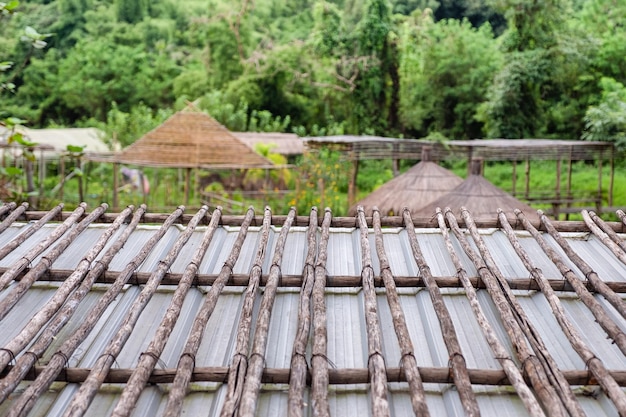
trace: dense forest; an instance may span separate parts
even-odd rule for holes
[[[205,0],[40,0],[0,3],[0,119],[21,120],[30,127],[97,126],[125,146],[191,101],[233,130],[286,131],[306,135],[343,134],[370,134],[431,139],[506,138],[555,138],[609,140],[626,147],[626,5],[623,0]]]

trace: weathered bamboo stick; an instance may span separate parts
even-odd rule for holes
[[[183,302],[192,284],[197,271],[217,229],[221,210],[219,206],[214,212],[211,221],[202,238],[201,242],[189,263],[186,267],[181,280],[174,293],[167,310],[147,349],[142,353],[136,367],[111,415],[117,417],[129,416],[135,407],[136,403],[160,357],[171,334],[182,309]]]
[[[96,257],[102,250],[112,235],[132,212],[132,206],[125,210],[120,214],[115,222],[110,225],[100,237],[94,246],[78,264],[74,272],[63,283],[48,302],[34,315],[20,333],[16,336],[0,350],[0,369],[4,369],[16,354],[26,347],[58,310],[62,307],[70,293],[77,287],[86,275],[91,264]]]
[[[476,267],[479,275],[485,284],[488,292],[492,299],[502,320],[504,327],[525,372],[549,416],[565,416],[565,410],[556,391],[551,385],[543,367],[538,358],[532,353],[508,302],[497,283],[495,278],[482,259],[477,255],[469,244],[450,209],[445,208],[445,217],[451,229],[464,251]]]
[[[180,357],[175,377],[171,387],[163,417],[175,417],[181,415],[183,402],[194,371],[196,354],[200,346],[206,325],[214,310],[220,295],[236,264],[250,224],[254,216],[254,209],[250,206],[239,231],[228,258],[222,267],[219,275],[209,290],[202,306],[196,315],[183,351]]]
[[[92,221],[100,216],[109,206],[104,203],[94,210],[77,225],[70,230],[65,237],[59,240],[59,242],[41,258],[39,262],[20,280],[0,302],[0,320],[2,320],[33,284],[63,253],[64,250],[73,242],[75,238],[87,228]],[[71,291],[78,285],[80,279],[69,281],[72,286]],[[86,268],[88,268],[91,262],[87,262]]]
[[[598,323],[613,340],[620,350],[626,355],[626,335],[608,315],[601,305],[585,286],[583,281],[577,277],[556,251],[549,245],[537,230],[530,224],[521,211],[516,210],[515,213],[519,220],[535,239],[542,249],[559,270],[563,276],[570,284],[583,303],[588,307]]]
[[[548,378],[558,394],[563,404],[571,416],[586,416],[581,406],[575,396],[571,388],[567,382],[553,357],[546,347],[539,333],[534,326],[517,300],[500,270],[486,246],[470,213],[465,207],[461,207],[461,212],[473,240],[478,248],[480,254],[496,282],[510,306],[514,316],[535,353],[535,355],[541,363]]]
[[[331,210],[326,207],[322,227],[314,274],[315,278],[312,292],[313,324],[313,334],[311,364],[312,379],[311,386],[311,409],[314,417],[330,417],[330,412],[328,398],[329,372],[329,361],[327,355],[327,326],[325,296],[325,291],[327,280],[327,274],[326,265],[328,252],[329,230],[332,218]]]
[[[604,221],[597,216],[595,212],[584,210],[581,212],[585,222],[593,234],[623,263],[626,264],[626,242],[617,235],[614,230],[608,227]]]
[[[45,239],[33,248],[19,260],[12,265],[0,278],[0,291],[6,288],[10,282],[30,264],[39,255],[58,239],[77,221],[79,217],[83,215],[87,205],[85,203],[81,203],[67,219],[59,226]]]
[[[77,330],[61,346],[51,357],[47,365],[34,381],[13,404],[8,417],[26,416],[40,397],[54,381],[74,352],[96,325],[100,317],[113,300],[117,297],[130,277],[148,255],[178,217],[182,215],[185,208],[181,206],[175,210],[159,229],[146,243],[133,259],[128,263],[118,278],[98,301],[96,305]]]
[[[317,207],[311,209],[309,225],[307,231],[307,253],[303,269],[303,283],[300,291],[297,330],[293,346],[291,360],[291,368],[292,370],[289,383],[288,404],[288,415],[292,417],[303,417],[305,405],[304,398],[304,393],[308,368],[306,357],[306,350],[309,337],[311,322],[311,298],[315,277],[315,270],[314,266],[316,254],[316,237],[318,225]]]
[[[193,233],[200,220],[205,216],[208,210],[208,206],[202,206],[197,213],[177,239],[165,258],[160,261],[150,280],[144,287],[139,295],[133,302],[127,314],[114,337],[109,342],[103,353],[96,362],[90,375],[74,396],[64,414],[67,417],[83,416],[102,384],[107,373],[115,361],[131,334],[142,312],[158,288],[161,278],[170,267]]]
[[[613,307],[626,319],[626,304],[623,299],[608,287],[591,267],[574,251],[563,237],[553,228],[549,219],[539,209],[538,213],[542,223],[548,232],[556,241],[566,254],[579,269],[599,293],[606,298]]]
[[[410,215],[409,210],[405,207],[403,214],[406,224],[405,228],[409,237],[409,241],[413,255],[422,277],[426,285],[441,328],[444,342],[448,351],[453,378],[459,394],[466,416],[477,416],[481,414],[470,382],[465,360],[458,340],[453,322],[439,289],[433,277],[429,267],[421,251]],[[381,264],[381,275],[385,272],[390,275],[389,270],[389,264],[384,253],[384,247],[382,241],[382,233],[376,220],[379,214],[376,209],[374,213],[374,225],[376,233],[376,243]],[[399,302],[393,281],[393,277],[386,278],[387,295],[389,299],[389,304],[392,305],[390,293],[394,294],[395,299],[393,304],[400,308]],[[408,336],[408,330],[404,329],[406,336]],[[403,323],[405,318],[401,315]],[[411,345],[411,355],[413,354]]]
[[[292,207],[286,220],[281,229],[277,242],[275,246],[267,284],[264,289],[263,296],[257,315],[257,319],[251,351],[248,360],[248,369],[245,377],[238,415],[242,417],[254,417],[261,385],[261,378],[263,370],[265,366],[265,358],[271,314],[281,273],[281,266],[286,240],[296,212],[295,208]]]
[[[235,416],[237,412],[241,398],[244,382],[248,367],[248,357],[251,326],[254,304],[260,283],[260,279],[262,272],[262,265],[265,258],[266,250],[271,222],[271,211],[269,207],[266,207],[264,216],[262,232],[260,238],[254,262],[251,268],[249,283],[244,294],[244,299],[241,311],[237,333],[235,351],[229,367],[227,392],[220,415],[222,417]]]
[[[362,206],[357,207],[357,217],[360,233],[361,252],[362,260],[362,284],[364,295],[364,309],[367,332],[368,346],[368,368],[370,371],[370,382],[372,413],[373,417],[390,416],[390,411],[388,399],[388,393],[384,359],[382,351],[382,337],[380,331],[380,327],[375,289],[373,283],[373,272],[370,248],[368,237],[369,230],[365,218],[365,214]]]
[[[12,223],[24,213],[29,205],[27,202],[23,202],[17,209],[10,209],[13,210],[0,224],[0,233],[4,232]],[[15,203],[13,203],[13,208],[15,208]],[[2,207],[10,207],[6,205]]]
[[[330,385],[365,384],[369,382],[369,370],[365,368],[331,368],[328,372]],[[504,387],[512,384],[504,370],[488,369],[476,369],[468,368],[470,379],[473,385],[486,385],[496,387]],[[191,378],[197,382],[213,382],[222,383],[228,380],[228,367],[217,366],[213,367],[195,367]],[[450,369],[446,367],[419,367],[420,374],[424,383],[450,384]],[[598,382],[589,370],[564,370],[563,372],[569,384],[579,386],[598,386]],[[55,377],[56,381],[68,383],[81,383],[85,381],[92,368],[82,368],[66,367]],[[291,368],[264,368],[262,382],[270,384],[289,384]],[[149,379],[149,384],[171,384],[175,378],[177,370],[172,368],[166,369],[155,369]],[[134,369],[111,368],[104,383],[123,384],[127,383]],[[388,382],[407,382],[404,370],[400,367],[387,367],[386,372]],[[626,370],[610,370],[609,374],[622,387],[626,387]],[[25,381],[33,380],[47,367],[38,365],[31,368],[24,378]],[[546,415],[539,413],[530,414],[532,417]],[[510,390],[506,389],[506,395],[510,394]],[[6,371],[0,377],[6,375]]]
[[[14,210],[17,205],[15,202],[10,202],[6,203],[5,201],[0,207],[0,216],[2,216],[6,214],[8,212]]]
[[[511,244],[527,269],[537,281],[541,287],[542,292],[546,298],[558,323],[575,350],[599,382],[600,385],[608,396],[614,403],[621,417],[626,417],[626,395],[615,381],[610,375],[602,362],[584,342],[577,330],[573,327],[564,310],[559,299],[547,282],[541,270],[534,265],[528,254],[521,245],[509,223],[505,214],[499,209],[499,216],[501,225]]]
[[[63,207],[62,203],[58,205],[44,216],[17,236],[10,242],[7,243],[4,247],[0,248],[0,260],[2,259],[20,245],[42,227],[50,220],[59,214]]]
[[[424,416],[430,415],[426,401],[426,397],[423,384],[420,376],[414,352],[414,347],[407,327],[406,320],[400,301],[394,279],[384,247],[380,218],[379,208],[373,207],[373,224],[375,235],[375,245],[380,264],[380,272],[385,284],[386,294],[391,313],[394,327],[398,340],[401,352],[401,366],[405,371],[407,380],[409,384],[412,407],[415,415]],[[410,239],[416,234],[407,208],[403,213]],[[465,408],[466,395],[461,393],[461,398]],[[469,415],[479,415],[477,405],[476,406],[477,414],[472,411]],[[471,392],[471,384],[468,385]],[[462,387],[458,387],[460,392]]]
[[[474,285],[470,281],[462,264],[450,239],[442,212],[437,208],[437,219],[449,254],[457,271],[457,275],[461,281],[472,310],[483,333],[495,357],[502,367],[508,379],[515,389],[524,405],[531,416],[545,416],[544,412],[533,393],[526,383],[522,374],[502,343],[501,343],[483,310],[478,299]]]
[[[623,226],[626,225],[626,214],[625,212],[621,210],[617,210],[616,213],[619,218],[620,218],[622,226],[622,230],[623,230]]]
[[[6,398],[24,378],[35,363],[37,359],[41,357],[56,337],[59,331],[64,327],[76,310],[79,304],[90,290],[97,276],[104,270],[126,241],[139,222],[141,215],[146,211],[143,204],[136,212],[127,228],[122,233],[116,242],[111,246],[100,260],[95,263],[92,269],[76,291],[67,299],[60,310],[54,317],[35,342],[28,350],[29,354],[25,354],[19,357],[7,376],[0,381],[0,402]],[[3,351],[10,358],[15,355],[9,351]],[[7,357],[3,357],[3,364],[7,361]],[[31,341],[24,337],[24,342]]]

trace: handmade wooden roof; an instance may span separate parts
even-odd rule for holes
[[[183,206],[165,215],[131,207],[120,213],[106,213],[107,205],[64,212],[61,205],[47,212],[29,212],[26,205],[6,204],[0,207],[0,415],[87,415],[91,416],[218,415],[262,416],[293,415],[455,415],[514,416],[570,415],[615,416],[626,410],[626,214],[618,209],[619,222],[604,222],[592,212],[582,211],[584,222],[553,221],[542,215],[538,230],[517,211],[513,223],[501,212],[478,224],[468,210],[433,212],[423,219],[405,210],[400,217],[367,216],[360,209],[356,217],[333,218],[330,211],[311,210],[310,215],[254,213],[252,209],[244,216],[227,216],[206,207],[185,215]]]
[[[351,207],[349,211],[349,215],[356,215],[357,207],[362,206],[367,214],[371,214],[375,206],[382,213],[399,215],[405,206],[413,212],[451,191],[464,181],[461,177],[431,161],[421,161],[406,172],[387,182]]]
[[[300,155],[304,152],[304,141],[295,134],[266,132],[231,132],[234,136],[254,150],[258,143],[272,146],[271,152],[277,153],[285,156]]]
[[[189,109],[185,109],[174,114],[158,127],[149,132],[115,156],[115,162],[145,166],[191,168],[241,168],[272,167],[271,162],[255,152],[247,146],[222,125],[205,113]]]

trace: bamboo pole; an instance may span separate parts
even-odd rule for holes
[[[521,211],[515,209],[515,213],[520,222],[531,234],[542,249],[559,270],[562,275],[570,284],[576,293],[591,312],[598,323],[613,340],[620,350],[626,355],[626,335],[614,321],[610,317],[591,292],[587,290],[583,281],[576,276],[576,275],[560,256],[545,240],[537,230],[525,217]]]
[[[617,216],[620,218],[622,225],[625,225],[626,225],[626,213],[623,211],[618,209],[616,212]],[[623,230],[623,226],[622,227]]]
[[[193,282],[195,276],[218,226],[221,210],[219,206],[214,212],[209,226],[206,230],[198,247],[189,263],[186,267],[181,280],[175,291],[169,306],[147,349],[141,355],[137,365],[122,393],[120,398],[111,415],[117,417],[129,416],[135,407],[138,399],[156,365],[158,359],[162,353],[181,312],[184,300]]]
[[[265,366],[265,356],[267,345],[269,327],[272,309],[274,302],[279,279],[281,275],[281,266],[285,244],[291,226],[295,217],[296,210],[293,206],[289,212],[288,217],[282,227],[275,247],[269,274],[268,281],[264,289],[263,296],[258,312],[252,347],[248,360],[248,369],[243,384],[243,390],[238,415],[242,417],[254,417],[261,385],[261,378],[263,370]]]
[[[626,264],[626,241],[622,240],[612,229],[608,228],[602,220],[592,211],[582,210],[583,219],[593,234],[618,258],[622,263]]]
[[[406,322],[406,318],[401,305],[394,279],[384,247],[382,232],[380,221],[380,213],[377,207],[373,208],[373,221],[375,236],[375,244],[377,253],[380,263],[380,273],[383,278],[385,286],[387,299],[392,315],[392,319],[399,344],[401,352],[401,366],[405,373],[409,383],[411,403],[415,415],[424,416],[430,415],[426,401],[426,397],[422,380],[420,376],[414,352],[414,348]],[[408,211],[405,207],[403,214],[407,223],[406,227],[411,237],[411,233],[415,234]],[[461,395],[463,401],[464,395]]]
[[[0,302],[0,321],[4,318],[13,307],[23,296],[33,284],[36,280],[40,278],[47,269],[62,255],[64,250],[73,242],[75,238],[87,228],[92,221],[101,215],[108,207],[107,203],[103,203],[78,224],[71,229],[66,236],[59,240],[59,242],[41,258],[39,262],[22,278]],[[74,288],[79,284],[79,280],[70,283]],[[90,266],[87,263],[86,267]]]
[[[244,381],[248,367],[248,355],[250,338],[251,326],[254,304],[257,294],[262,272],[262,265],[265,258],[265,253],[268,240],[271,221],[271,210],[266,206],[265,210],[261,235],[254,261],[250,271],[250,279],[244,295],[243,305],[241,310],[236,339],[235,353],[232,358],[228,373],[228,381],[226,397],[224,401],[220,415],[222,417],[235,416],[240,402],[243,389]]]
[[[174,417],[181,415],[183,402],[185,396],[195,368],[195,358],[203,336],[206,325],[214,310],[220,295],[227,281],[231,275],[238,258],[250,224],[254,216],[254,209],[250,206],[242,224],[230,254],[222,267],[219,275],[208,292],[202,306],[196,315],[183,351],[180,357],[174,380],[171,387],[163,417]]]
[[[193,233],[201,218],[205,216],[209,208],[203,205],[178,238],[164,259],[160,260],[157,268],[152,274],[150,279],[139,295],[133,302],[127,314],[117,332],[109,342],[103,353],[96,362],[88,378],[73,397],[71,402],[65,411],[64,416],[73,417],[84,415],[104,380],[109,370],[130,336],[142,312],[158,288],[161,278],[170,267]]]
[[[0,350],[0,369],[4,369],[15,355],[18,352],[25,348],[52,317],[63,305],[71,293],[81,282],[87,273],[91,264],[96,257],[102,250],[112,235],[132,212],[133,208],[129,207],[121,213],[116,221],[110,225],[100,237],[93,247],[77,265],[73,273],[63,283],[58,289],[50,300],[48,300],[30,320],[20,333],[16,336]]]
[[[493,259],[484,242],[469,212],[466,208],[462,207],[461,211],[472,237],[478,248],[480,254],[483,258],[485,263],[492,273],[510,306],[514,316],[533,349],[537,358],[538,358],[545,370],[546,374],[552,385],[556,390],[563,404],[571,416],[586,416],[575,396],[571,388],[565,379],[557,364],[543,342],[538,332],[515,297],[506,280],[502,274],[497,264]]]
[[[504,370],[494,369],[473,369],[468,369],[472,385],[486,385],[494,387],[505,387],[512,384]],[[330,368],[329,373],[329,381],[331,385],[366,384],[369,380],[369,370],[365,368],[348,368],[334,369]],[[228,367],[220,366],[213,367],[195,367],[191,378],[197,382],[211,382],[224,383],[228,378]],[[424,383],[449,384],[450,380],[450,371],[448,367],[419,367],[420,373]],[[597,387],[598,382],[589,370],[563,370],[564,374],[570,385]],[[67,367],[57,375],[55,380],[64,383],[83,383],[91,372],[91,368],[84,368]],[[291,368],[264,368],[262,382],[270,384],[289,384]],[[170,384],[174,380],[177,370],[172,368],[154,370],[149,380],[149,384]],[[105,380],[106,383],[119,384],[127,383],[134,369],[111,368]],[[404,370],[399,367],[387,367],[386,371],[388,382],[406,382],[406,376]],[[622,387],[626,387],[626,370],[610,370],[608,374]],[[35,379],[46,367],[38,365],[31,368],[24,379],[26,381]],[[535,417],[544,415],[537,413],[528,415]],[[6,374],[0,372],[0,377]],[[505,388],[507,395],[509,391]]]
[[[327,274],[326,265],[328,253],[329,229],[332,218],[331,210],[326,208],[323,220],[317,258],[315,265],[315,278],[312,292],[313,316],[313,336],[311,358],[312,377],[311,388],[311,409],[314,417],[330,417],[330,412],[328,398],[329,372],[329,360],[327,356],[327,326],[325,296],[325,291],[327,280]]]
[[[8,212],[14,210],[17,205],[15,202],[10,202],[6,203],[5,201],[0,207],[0,216],[2,216],[6,214]]]
[[[174,211],[161,227],[146,243],[139,252],[126,266],[115,282],[99,300],[95,307],[91,310],[91,314],[87,316],[78,329],[61,346],[51,357],[48,364],[35,380],[12,405],[8,417],[14,417],[27,415],[41,395],[46,391],[67,363],[67,361],[96,325],[100,317],[110,304],[119,294],[128,280],[177,218],[181,216],[184,210],[182,206]]]
[[[542,223],[548,232],[557,242],[566,254],[585,276],[588,281],[592,284],[596,291],[603,295],[616,310],[620,313],[622,317],[626,318],[626,303],[600,279],[596,272],[573,250],[567,242],[552,226],[549,219],[539,210],[538,213]]]
[[[4,247],[0,248],[0,260],[2,259],[25,241],[37,231],[42,228],[45,224],[59,214],[63,207],[62,202],[53,209],[46,213],[46,215],[40,219],[17,236],[10,242],[6,243]]]
[[[10,209],[13,210],[0,224],[0,233],[4,232],[13,222],[23,214],[29,206],[29,202],[24,202],[16,209]],[[7,208],[12,207],[9,205],[2,206]],[[13,207],[15,207],[15,203],[13,203]]]
[[[441,328],[444,342],[448,351],[452,376],[456,385],[466,416],[480,416],[480,411],[471,384],[465,361],[452,319],[443,298],[420,248],[414,226],[411,220],[409,210],[404,207],[403,214],[406,224],[405,228],[408,234],[410,246],[421,276],[426,285]],[[380,229],[380,213],[375,209],[374,214],[374,222],[376,234],[376,243],[381,264],[381,275],[390,275],[389,266],[386,256],[381,257],[384,253],[384,247],[382,241],[382,233]],[[392,276],[385,279],[390,305],[397,305],[396,309],[400,307]],[[394,294],[395,301],[391,303],[390,293]]]
[[[32,249],[19,260],[12,265],[0,278],[0,291],[6,288],[10,282],[40,255],[44,250],[48,249],[50,245],[60,238],[83,214],[86,208],[86,203],[81,203],[67,219],[59,226],[45,239]]]
[[[298,314],[297,332],[294,341],[290,365],[292,371],[290,376],[288,400],[288,415],[291,417],[303,417],[305,408],[304,393],[308,368],[306,356],[306,351],[311,325],[311,298],[315,277],[316,237],[318,225],[317,208],[313,207],[310,213],[310,220],[307,232],[307,253],[303,270],[303,282],[300,292]]]
[[[526,383],[522,374],[506,349],[499,339],[484,312],[477,297],[477,293],[472,282],[468,278],[467,273],[463,267],[450,238],[446,226],[444,216],[438,207],[436,211],[440,229],[449,254],[457,271],[457,276],[462,283],[464,289],[472,310],[475,316],[485,338],[496,358],[502,367],[508,379],[513,386],[530,415],[535,416],[545,416],[544,412],[536,398]]]
[[[543,367],[537,357],[533,354],[508,302],[498,285],[494,277],[483,260],[474,251],[461,231],[451,210],[446,207],[445,216],[452,231],[463,249],[475,266],[493,301],[502,320],[504,328],[508,335],[516,353],[531,384],[549,416],[565,416],[565,411],[557,393],[551,385]]]
[[[558,297],[549,285],[541,270],[534,265],[529,255],[522,247],[508,221],[505,214],[499,209],[499,217],[503,230],[517,254],[531,275],[539,284],[542,292],[546,298],[556,319],[572,346],[595,377],[606,394],[613,402],[617,409],[620,416],[626,417],[626,393],[624,393],[616,382],[610,375],[602,362],[585,343],[568,318],[564,310]]]
[[[368,343],[368,368],[370,372],[370,384],[372,412],[373,417],[391,416],[388,399],[387,380],[386,376],[384,358],[382,352],[382,336],[380,330],[377,305],[376,294],[373,282],[374,271],[372,265],[370,247],[368,237],[369,230],[365,220],[365,214],[362,206],[357,207],[357,221],[359,226],[360,234],[362,265],[362,271],[361,273],[364,296],[364,309]]]

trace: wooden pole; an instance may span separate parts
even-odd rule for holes
[[[312,293],[313,313],[313,339],[311,357],[312,378],[311,387],[311,398],[313,417],[329,417],[330,413],[328,397],[329,373],[329,362],[327,348],[327,325],[325,295],[327,272],[326,266],[328,251],[329,230],[332,217],[331,209],[326,208],[323,220],[317,259],[315,266],[315,279]]]
[[[232,358],[228,374],[228,383],[226,397],[220,415],[222,417],[235,416],[240,403],[247,371],[248,367],[248,357],[252,317],[254,305],[260,283],[262,271],[262,265],[265,258],[266,247],[268,240],[271,221],[271,210],[266,206],[264,215],[261,235],[253,266],[250,271],[250,280],[244,295],[243,305],[241,310],[236,340],[235,352]]]
[[[611,146],[610,155],[610,177],[609,181],[608,200],[608,205],[609,207],[613,207],[613,195],[614,187],[615,165],[615,149],[614,145]]]
[[[96,279],[108,266],[110,262],[126,241],[138,223],[146,207],[141,207],[133,217],[131,222],[121,235],[89,273],[78,289],[68,299],[43,331],[36,341],[29,349],[30,354],[24,354],[18,358],[15,365],[11,371],[0,383],[2,397],[8,396],[24,378],[28,371],[44,353],[55,339],[58,333],[65,325],[77,309],[79,304],[89,292]],[[36,396],[45,391],[60,372],[60,368],[68,364],[62,361],[53,374],[50,363],[43,374],[49,373],[48,377],[50,380],[43,381],[35,379],[35,386],[42,391],[34,391]],[[26,407],[23,412],[27,413],[34,404],[35,399],[30,400],[26,397],[20,397],[18,401]],[[93,309],[97,316],[92,316],[91,320],[96,320],[106,306],[100,311]],[[7,363],[7,359],[3,357],[3,363]]]
[[[626,335],[607,314],[604,309],[594,296],[585,286],[584,282],[574,273],[569,265],[565,263],[559,254],[547,243],[543,237],[537,230],[525,217],[521,211],[515,209],[515,214],[520,221],[535,239],[542,249],[559,270],[562,275],[570,284],[583,303],[587,306],[594,316],[597,322],[614,341],[621,351],[626,355]],[[548,228],[552,227],[548,223]]]
[[[600,359],[596,357],[592,350],[587,347],[580,335],[568,318],[559,300],[554,291],[548,283],[541,270],[534,265],[529,255],[522,247],[502,210],[498,210],[498,214],[503,230],[517,254],[531,275],[538,283],[541,287],[542,292],[546,298],[558,323],[574,349],[592,373],[598,380],[600,385],[609,398],[613,401],[621,417],[626,417],[626,393],[624,393],[616,382],[610,375]]]
[[[357,220],[360,232],[361,253],[362,261],[362,271],[361,273],[364,296],[364,306],[365,320],[367,332],[368,350],[368,368],[370,372],[370,383],[372,414],[373,417],[391,416],[388,399],[387,381],[384,360],[382,352],[382,338],[378,313],[376,294],[373,283],[373,278],[374,274],[372,265],[370,247],[368,237],[369,230],[365,218],[365,214],[362,206],[357,207]]]
[[[480,411],[471,384],[465,361],[452,319],[443,298],[420,248],[414,226],[410,216],[409,210],[405,207],[403,214],[405,225],[414,259],[419,269],[420,274],[426,285],[442,331],[443,339],[449,354],[452,375],[458,391],[466,416],[480,416]],[[376,242],[381,264],[381,274],[383,274],[383,265],[388,268],[388,262],[385,257],[381,258],[381,253],[384,248],[382,244],[382,233],[379,226],[380,214],[375,210],[374,215],[375,230],[377,238]],[[393,293],[395,293],[395,285],[392,278],[386,285],[388,296],[391,292],[389,286],[393,285]],[[422,410],[416,410],[414,405],[415,414],[421,414]],[[399,301],[394,301],[393,305],[397,304],[399,309]],[[392,305],[391,299],[388,304]]]
[[[23,202],[20,206],[15,209],[16,204],[14,203],[7,205],[6,204],[2,207],[14,207],[10,208],[11,212],[0,224],[0,233],[4,232],[7,228],[11,226],[18,218],[24,214],[26,210],[29,206],[29,202]]]
[[[6,214],[8,212],[14,210],[17,205],[15,202],[4,202],[0,207],[0,216],[2,216]]]
[[[113,209],[115,211],[117,211],[119,206],[118,195],[119,180],[118,179],[119,164],[117,163],[113,163],[113,197],[112,195]]]
[[[96,325],[100,317],[109,305],[119,294],[128,280],[173,223],[182,215],[184,208],[180,206],[170,215],[159,229],[146,243],[139,252],[126,266],[116,281],[98,301],[96,305],[71,337],[63,343],[61,347],[50,357],[48,364],[32,383],[13,404],[8,416],[13,417],[26,415],[33,407],[35,403],[54,381],[57,376],[67,364],[67,358],[71,357],[74,352]]]
[[[555,219],[558,219],[560,214],[561,196],[561,158],[560,153],[557,155],[556,166],[555,192],[555,200],[553,204],[553,215]]]
[[[462,283],[467,297],[473,312],[482,331],[494,355],[497,359],[530,415],[535,416],[545,416],[544,411],[531,390],[528,386],[522,374],[504,346],[500,341],[484,312],[478,299],[474,284],[470,281],[450,238],[441,209],[437,207],[436,212],[439,225],[448,252],[457,271],[457,276]]]
[[[81,215],[82,216],[86,208],[86,204],[81,203],[74,211],[70,217],[53,231],[50,235],[33,248],[19,260],[12,265],[0,278],[0,290],[5,289],[13,279],[38,257],[43,252],[47,249],[69,229],[71,228]]]
[[[525,161],[525,198],[527,199],[529,198],[530,182],[530,175],[531,169],[530,160],[528,157]]]
[[[601,208],[603,197],[602,185],[603,175],[602,171],[603,167],[603,153],[601,150],[600,155],[600,157],[598,161],[598,184],[596,204],[596,210],[597,212],[601,212]]]
[[[191,184],[191,168],[187,168],[186,170],[185,177],[185,205],[189,205],[190,194]]]
[[[243,417],[254,417],[259,394],[261,387],[261,378],[263,370],[265,366],[265,357],[271,313],[276,294],[276,291],[281,274],[281,264],[286,240],[287,236],[296,214],[296,210],[292,207],[286,220],[282,227],[275,247],[269,274],[268,280],[265,286],[262,300],[259,308],[257,320],[251,352],[248,360],[249,364],[247,373],[246,373],[238,416]]]
[[[222,267],[218,277],[212,285],[206,296],[203,304],[196,316],[192,325],[191,330],[180,358],[173,383],[171,387],[163,417],[172,417],[181,415],[183,403],[195,366],[195,358],[201,342],[206,325],[214,310],[220,295],[226,283],[231,276],[234,266],[238,259],[250,224],[254,217],[254,209],[250,206],[241,226],[228,258]]]
[[[318,225],[318,218],[317,207],[311,208],[309,224],[307,231],[307,253],[303,270],[303,283],[300,292],[298,314],[297,332],[294,341],[291,359],[291,374],[289,384],[288,407],[288,413],[290,417],[303,417],[305,405],[304,396],[304,392],[308,370],[306,355],[306,351],[311,323],[311,298],[315,277],[315,270],[314,265],[316,254],[316,237]]]
[[[122,393],[120,398],[111,415],[117,417],[124,417],[129,416],[135,407],[140,395],[144,388],[162,353],[181,312],[184,300],[190,288],[219,223],[221,209],[217,208],[213,213],[210,224],[203,235],[202,239],[192,258],[186,267],[182,277],[175,291],[167,311],[147,348],[141,355],[137,365]]]
[[[584,220],[594,235],[596,235],[605,245],[611,249],[616,256],[624,263],[626,263],[623,259],[626,254],[626,241],[621,238],[608,224],[598,217],[596,213],[592,211],[588,212],[584,210],[581,212]],[[620,252],[618,248],[621,248]],[[618,247],[617,249],[614,245]]]

